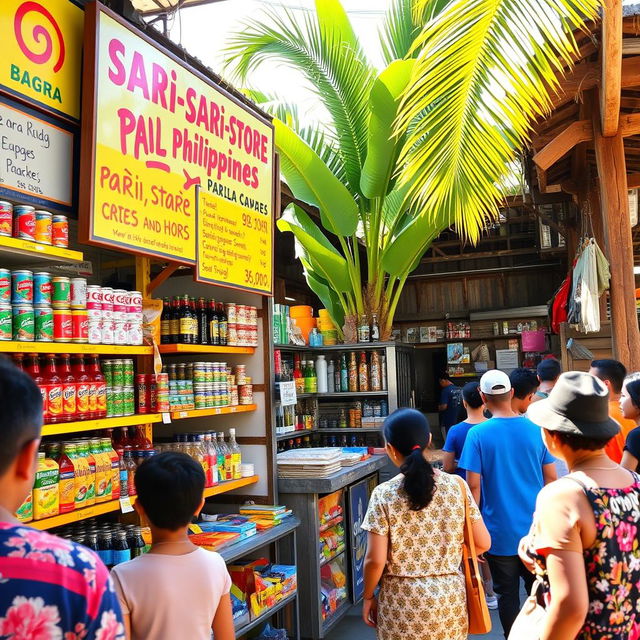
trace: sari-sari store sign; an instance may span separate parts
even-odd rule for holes
[[[258,214],[272,216],[273,154],[272,128],[269,123],[248,112],[218,87],[99,6],[87,8],[87,25],[91,28],[91,17],[96,13],[95,69],[92,104],[95,114],[93,173],[89,176],[93,189],[88,239],[97,243],[129,249],[139,253],[165,257],[179,262],[194,263],[196,259],[196,186]]]

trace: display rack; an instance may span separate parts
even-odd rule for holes
[[[12,264],[27,263],[33,263],[37,261],[43,261],[71,263],[78,263],[84,261],[84,256],[82,252],[50,245],[46,244],[42,244],[18,238],[0,236],[0,252],[7,262]]]
[[[158,349],[161,354],[246,354],[253,355],[257,349],[253,347],[223,346],[211,345],[203,345],[179,344],[165,344],[159,345]]]
[[[128,346],[93,344],[57,343],[53,342],[24,342],[6,341],[0,343],[0,351],[8,353],[32,353],[45,354],[49,353],[60,354],[64,353],[75,354],[88,354],[122,356],[151,356],[154,349],[150,346]]]

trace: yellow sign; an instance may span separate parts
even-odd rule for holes
[[[100,244],[127,248],[136,252],[188,263],[196,262],[196,236],[197,186],[249,214],[271,219],[273,215],[273,129],[268,121],[250,112],[224,91],[99,5],[89,5],[87,9],[87,24],[96,23],[95,58],[92,51],[85,51],[85,65],[94,70],[93,85],[83,88],[93,94],[93,113],[83,113],[83,117],[95,123],[92,161],[82,161],[81,189],[86,189],[81,205],[88,213],[88,228],[80,228],[88,240]]]
[[[197,223],[197,281],[218,284],[268,294],[272,294],[272,236],[272,217],[248,210],[239,204],[230,202],[224,198],[201,189],[199,193]]]
[[[0,62],[0,88],[11,94],[25,99],[52,112],[78,120],[80,115],[81,62],[83,37],[84,11],[71,0],[1,0],[0,5],[0,41],[2,45],[2,54]]]

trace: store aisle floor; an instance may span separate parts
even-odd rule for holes
[[[360,616],[360,605],[353,608],[337,626],[327,637],[326,640],[376,640],[375,630],[365,625]],[[502,630],[497,611],[491,611],[493,625],[493,629],[491,633],[483,635],[473,635],[469,636],[469,640],[504,640]]]

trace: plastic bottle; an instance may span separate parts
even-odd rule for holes
[[[111,533],[102,530],[97,537],[97,554],[109,570],[113,567],[113,546]]]
[[[214,486],[218,484],[217,454],[212,441],[212,433],[204,433],[204,442],[209,472],[209,482],[208,486]]]
[[[47,396],[48,422],[53,423],[61,422],[63,417],[63,405],[62,380],[58,374],[56,364],[56,356],[53,354],[47,354],[45,367],[43,373],[44,384],[46,388]]]
[[[77,404],[76,419],[81,420],[89,419],[90,415],[90,404],[91,382],[90,376],[86,372],[84,360],[80,354],[72,358],[72,372],[75,378],[76,384],[76,402]]]
[[[229,428],[229,447],[232,459],[232,479],[240,479],[241,477],[240,467],[241,463],[241,451],[236,439],[236,432],[235,428]]]
[[[335,369],[334,360],[332,359],[328,361],[327,370],[327,392],[332,394],[335,390]],[[320,391],[320,384],[319,389]]]
[[[136,465],[133,459],[132,451],[130,447],[126,447],[124,453],[124,461],[127,472],[127,495],[130,497],[137,495],[137,493],[134,480],[135,480]]]
[[[202,467],[205,477],[205,487],[211,487],[211,474],[210,470],[208,453],[206,447],[205,448],[204,435],[199,433],[196,440],[198,459]]]
[[[109,438],[102,438],[100,441],[103,454],[109,459],[109,473],[107,491],[111,500],[118,500],[120,496],[119,457],[113,448]]]
[[[340,361],[340,385],[339,392],[349,392],[349,378],[347,362],[345,353],[342,353]]]
[[[316,379],[316,389],[318,393],[328,393],[328,382],[327,378],[328,374],[328,366],[324,355],[318,355],[316,359],[315,365]]]
[[[59,361],[59,372],[62,380],[63,406],[62,421],[68,422],[76,419],[76,393],[77,391],[75,378],[72,373],[70,362],[70,354],[61,354]]]
[[[44,383],[44,379],[40,372],[39,359],[38,354],[31,353],[33,354],[28,354],[28,359],[26,369],[26,371],[31,377],[40,390],[42,398],[43,408],[43,413],[44,421],[48,423],[48,394]]]
[[[38,520],[58,515],[59,511],[59,469],[55,460],[46,457],[44,452],[38,452],[37,457],[37,465],[33,488],[33,519]]]
[[[90,377],[91,391],[90,397],[91,401],[91,405],[90,410],[95,407],[94,417],[97,419],[105,418],[107,415],[106,400],[106,384],[105,377],[102,372],[99,363],[99,358],[97,354],[91,354],[88,358],[88,364],[87,373]]]
[[[224,466],[225,460],[224,446],[220,442],[218,435],[214,431],[212,434],[212,441],[215,446],[217,463],[218,481],[223,483],[225,480],[225,470]]]
[[[14,354],[13,359],[14,364],[19,370],[23,371],[25,370],[24,365],[24,354],[23,354],[17,353],[19,354]]]
[[[71,445],[68,443],[63,443],[59,448],[58,454],[52,456],[58,464],[59,468],[59,514],[68,513],[75,510],[75,467],[73,461],[69,456],[69,452]]]
[[[129,561],[131,558],[131,551],[128,544],[126,531],[117,531],[113,540],[113,546],[112,550],[113,564],[115,566],[121,563]]]
[[[222,471],[223,469],[223,477],[224,481],[228,481],[233,479],[232,463],[232,459],[231,452],[228,446],[225,441],[223,432],[218,433],[218,438],[219,448],[224,455]]]

